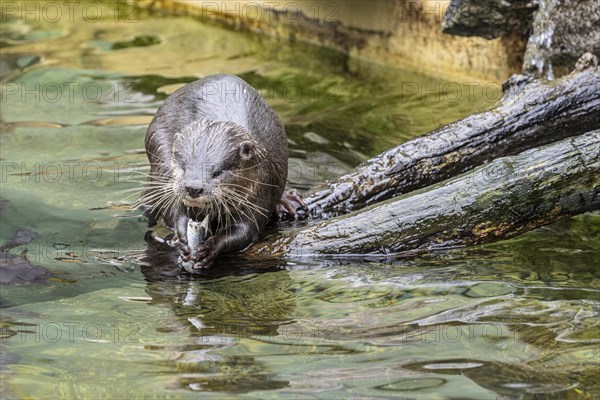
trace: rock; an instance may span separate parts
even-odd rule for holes
[[[452,0],[447,10],[442,23],[443,32],[454,35],[463,36],[479,36],[490,39],[513,33],[525,34],[530,28],[534,12],[538,6],[538,0]]]
[[[523,63],[523,73],[552,80],[556,76],[561,76],[570,72],[581,55],[587,52],[600,56],[600,9],[597,0],[452,0],[442,22],[443,32],[461,36],[479,36],[490,39],[513,34],[529,36]]]
[[[53,276],[49,271],[41,267],[32,266],[30,262],[24,257],[10,254],[6,252],[2,252],[0,255],[0,284],[13,284],[36,283],[43,283]]]
[[[587,52],[600,56],[600,8],[596,0],[539,0],[539,8],[534,15],[532,26],[533,31],[530,37],[526,48],[523,71],[530,75],[540,76],[549,79],[554,79],[555,75],[562,75],[571,70],[581,55]]]

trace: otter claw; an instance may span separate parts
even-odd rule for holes
[[[292,189],[284,192],[279,204],[277,206],[277,215],[279,218],[279,220],[287,220],[292,221],[300,218],[304,216],[308,208],[304,202],[300,193],[296,189]]]
[[[200,270],[205,268],[203,264],[199,262],[195,262],[197,263],[194,263],[193,269],[196,270]]]

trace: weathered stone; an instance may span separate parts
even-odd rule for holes
[[[524,34],[530,29],[534,12],[538,6],[538,0],[452,0],[447,10],[442,23],[443,32],[454,35],[463,36],[480,36],[490,40],[514,32]]]
[[[526,48],[523,71],[528,74],[553,79],[555,75],[562,75],[573,67],[581,55],[586,52],[590,52],[597,56],[600,55],[600,7],[597,0],[539,0],[539,8],[534,17],[532,31]]]
[[[34,266],[28,261],[26,257],[18,255],[14,255],[6,252],[0,252],[0,284],[13,284],[36,283],[44,283],[54,275],[42,267]]]
[[[306,41],[337,49],[352,56],[392,66],[418,70],[444,79],[457,79],[472,78],[502,82],[514,73],[520,72],[525,44],[525,38],[514,35],[491,40],[475,37],[468,38],[456,37],[442,33],[440,26],[447,7],[447,1],[419,0],[298,0],[291,2],[276,2],[265,0],[240,0],[236,2],[199,0],[138,0],[140,5],[148,9],[176,15],[185,14],[195,16],[202,22],[213,21],[240,29],[255,31],[287,40]]]

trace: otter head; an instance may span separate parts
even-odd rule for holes
[[[239,178],[245,170],[256,164],[257,151],[248,131],[239,125],[231,122],[211,121],[202,120],[188,126],[178,133],[173,143],[172,158],[174,177],[174,190],[185,206],[208,210],[212,207],[219,207],[223,202],[220,198],[224,193],[229,191],[236,186],[248,184]]]

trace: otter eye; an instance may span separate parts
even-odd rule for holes
[[[213,171],[212,178],[216,178],[222,175],[224,171],[222,170],[218,170],[214,172]]]

